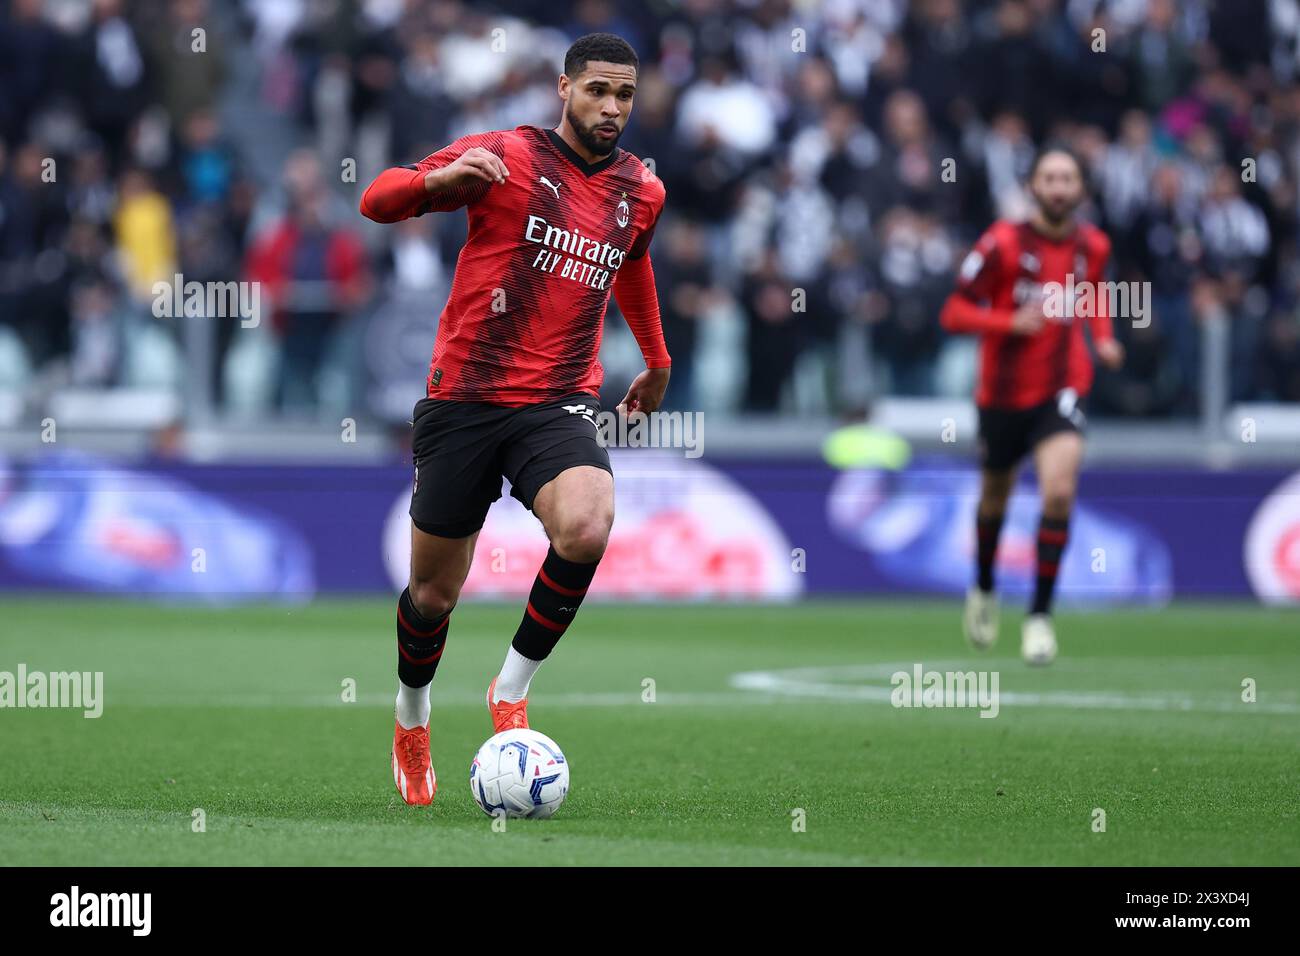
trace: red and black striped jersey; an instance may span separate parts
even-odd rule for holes
[[[1088,318],[1095,342],[1112,337],[1109,300],[1102,287],[1111,244],[1104,232],[1088,223],[1080,223],[1070,235],[1057,241],[1042,234],[1029,223],[995,222],[982,236],[961,265],[956,290],[943,309],[942,323],[951,331],[981,334],[976,404],[981,407],[1021,409],[1045,402],[1067,387],[1083,397],[1092,385],[1093,368],[1080,319]],[[1036,296],[1066,300],[1066,308],[1046,311],[1046,319],[1040,331],[1027,335],[1010,332],[1011,319],[1018,307]],[[1087,309],[1074,307],[1086,282],[1092,286]]]
[[[380,209],[368,192],[361,211],[381,221],[467,207],[469,235],[460,253],[449,298],[441,314],[427,384],[428,397],[516,406],[538,403],[580,391],[598,394],[604,375],[598,357],[607,305],[622,268],[645,256],[665,201],[664,185],[641,161],[621,147],[594,165],[586,162],[553,130],[527,126],[466,136],[411,166],[406,208],[396,214]],[[445,166],[474,146],[485,148],[501,158],[510,174],[502,185],[484,181],[434,195],[423,191],[423,176],[430,170]],[[657,336],[656,346],[642,345],[651,368],[669,365],[655,306],[652,337]]]

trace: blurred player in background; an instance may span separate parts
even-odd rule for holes
[[[540,519],[551,543],[501,670],[488,687],[487,702],[495,731],[528,726],[526,706],[530,680],[573,620],[604,552],[613,519],[614,489],[608,452],[596,439],[602,369],[597,357],[611,291],[637,339],[646,363],[619,406],[620,413],[654,412],[663,400],[670,373],[648,248],[665,200],[664,186],[635,156],[616,146],[631,114],[639,62],[631,46],[613,34],[589,34],[570,46],[557,86],[564,113],[556,130],[528,126],[467,136],[413,165],[387,169],[368,187],[360,211],[374,221],[390,223],[433,211],[468,209],[469,233],[457,263],[452,291],[441,316],[424,398],[413,409],[412,572],[397,607],[399,685],[392,757],[395,784],[408,804],[429,804],[436,789],[429,748],[429,687],[445,644],[451,614],[471,565],[477,538],[491,503],[500,497],[503,475],[511,482],[512,494]]]
[[[1029,187],[1037,208],[1027,223],[997,221],[985,232],[961,265],[956,289],[943,308],[941,322],[948,331],[981,336],[977,396],[982,483],[977,513],[977,581],[967,594],[963,625],[967,638],[976,648],[990,648],[998,635],[998,606],[993,575],[1000,532],[1020,461],[1033,455],[1042,507],[1036,547],[1036,573],[1031,605],[1022,627],[1022,657],[1031,664],[1049,664],[1056,655],[1057,644],[1050,614],[1057,575],[1066,543],[1083,450],[1084,402],[1094,374],[1081,319],[1087,318],[1098,360],[1111,369],[1123,362],[1123,347],[1113,338],[1108,298],[1102,285],[1112,244],[1103,232],[1075,215],[1086,194],[1080,161],[1067,149],[1050,147],[1038,155],[1031,169]],[[1091,283],[1091,306],[1080,308],[1078,295]]]

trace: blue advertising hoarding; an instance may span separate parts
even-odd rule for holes
[[[63,451],[26,462],[0,462],[0,589],[142,594],[181,600],[305,600],[318,593],[398,591],[406,573],[410,469],[402,466],[217,466],[159,463],[126,466]],[[613,599],[788,600],[804,595],[961,594],[970,582],[974,548],[972,519],[979,477],[969,465],[948,459],[918,460],[902,470],[836,470],[817,460],[690,459],[662,451],[613,449],[618,491],[615,529],[591,595]],[[1282,603],[1300,601],[1300,476],[1279,470],[1228,471],[1129,468],[1085,472],[1060,580],[1060,600],[1071,605],[1161,604],[1175,597],[1252,597]],[[547,547],[544,533],[506,490],[482,531],[465,594],[511,599],[526,594]],[[1024,479],[1012,500],[999,557],[999,586],[1013,596],[1029,589],[1038,509],[1031,479]]]

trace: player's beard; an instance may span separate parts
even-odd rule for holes
[[[1040,214],[1047,223],[1054,227],[1060,227],[1070,221],[1082,200],[1066,201],[1055,205],[1047,202],[1035,194],[1034,198],[1039,210]]]
[[[569,106],[566,110],[566,118],[570,127],[574,132],[578,139],[588,151],[597,156],[606,156],[614,151],[623,130],[618,130],[615,136],[609,140],[601,140],[594,132],[597,127],[607,125],[604,121],[588,126],[583,126]]]

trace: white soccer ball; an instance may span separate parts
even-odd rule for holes
[[[549,818],[563,803],[569,787],[569,765],[558,745],[546,735],[532,729],[513,729],[500,732],[486,741],[474,757],[470,770],[470,786],[475,801],[490,817],[502,813],[511,818]]]

